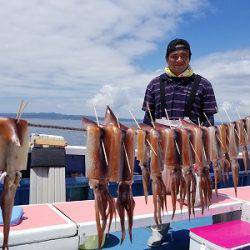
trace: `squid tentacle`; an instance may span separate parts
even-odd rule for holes
[[[105,192],[105,189],[102,189],[105,187],[101,187],[101,195],[99,201],[102,204],[98,204],[100,209],[99,211],[101,216],[102,223],[102,227],[103,235],[107,224],[107,221],[108,217],[106,213],[107,207],[108,205]]]
[[[161,180],[161,184],[162,196],[161,194],[163,203],[162,210],[163,210],[164,205],[167,212],[167,194],[166,187],[162,179]]]
[[[172,220],[174,217],[176,209],[176,205],[178,190],[178,177],[176,176],[176,172],[171,173],[172,177],[171,178],[171,196],[173,208]]]
[[[164,210],[164,206],[167,211],[167,207],[166,192],[166,188],[164,183],[162,179],[160,178],[157,179],[158,190],[158,194],[160,207],[163,212]]]
[[[123,182],[120,182],[118,188],[118,196],[116,204],[116,208],[118,212],[120,219],[122,235],[121,240],[121,244],[122,244],[125,238],[126,233],[125,230],[125,208],[124,203],[126,203],[128,199],[128,192],[127,188]]]
[[[180,205],[181,213],[183,208],[185,198],[187,191],[186,181],[185,180],[183,176],[182,175],[181,170],[180,173]]]
[[[212,182],[210,174],[208,168],[206,172],[207,179],[207,183],[208,197],[208,207],[211,203],[212,197]]]
[[[156,180],[153,179],[152,182],[152,188],[153,196],[154,212],[154,219],[156,223],[157,227],[160,223],[158,217],[158,213],[157,215],[158,209],[157,194],[157,185]]]
[[[202,173],[200,177],[199,187],[201,204],[202,210],[202,214],[204,213],[204,209],[206,205],[207,207],[207,181],[206,177],[204,173]]]
[[[159,223],[160,224],[162,224],[161,213],[161,207],[160,198],[161,197],[157,196],[157,215]]]
[[[191,177],[190,173],[186,173],[185,176],[186,185],[187,199],[187,203],[188,211],[189,219],[190,221],[191,211],[191,198],[190,200],[191,196]]]
[[[101,222],[100,213],[100,211],[103,211],[101,199],[101,195],[100,190],[96,189],[95,191],[94,189],[95,201],[95,213],[97,229],[98,239],[98,248],[100,249],[102,244],[104,232],[103,231],[103,226]],[[104,219],[103,217],[102,219]]]
[[[231,164],[230,160],[229,155],[228,153],[225,153],[224,157],[222,159],[222,168],[224,171],[225,176],[226,174],[226,179],[228,182],[229,178],[229,173],[231,168]],[[225,183],[225,180],[224,181]]]
[[[115,214],[115,210],[114,201],[110,194],[109,195],[107,184],[105,183],[98,183],[94,188],[95,204],[96,224],[97,224],[98,244],[99,250],[101,247],[104,235],[104,232],[107,224],[108,216],[109,218],[108,232],[109,232],[113,216]]]
[[[159,223],[160,224],[162,224],[161,215],[162,206],[160,194],[161,190],[159,189],[161,188],[160,185],[159,178],[157,178],[155,184],[156,190],[155,188],[156,192],[157,202],[157,206],[156,210]]]
[[[233,181],[235,192],[236,197],[237,197],[237,193],[238,179],[239,165],[237,159],[232,159],[234,160],[231,160],[232,173]]]
[[[221,163],[222,177],[224,184],[227,180],[228,182],[229,177],[229,173],[231,168],[230,164],[230,160],[224,155],[222,159],[221,158]]]
[[[212,181],[210,175],[209,170],[206,166],[204,170],[205,184],[205,192],[206,190],[205,198],[206,200],[205,205],[208,209],[211,203],[212,195]]]
[[[212,194],[212,188],[211,181],[209,173],[209,171],[206,167],[201,174],[200,181],[200,193],[202,209],[202,214],[204,213],[204,209],[205,207],[208,208],[211,202]]]
[[[129,183],[124,182],[120,182],[118,188],[118,196],[117,200],[116,205],[117,210],[120,217],[121,225],[122,232],[121,243],[122,244],[125,238],[125,233],[126,235],[125,228],[125,211],[126,211],[128,219],[128,229],[131,243],[132,241],[132,233],[133,219],[133,215],[135,204],[135,202],[133,198],[131,184]]]
[[[162,223],[161,220],[161,211],[164,211],[164,206],[167,211],[166,191],[166,188],[164,184],[162,179],[160,178],[156,181],[158,181],[158,204],[159,202],[158,209],[158,216],[160,219],[160,223]]]
[[[218,185],[220,177],[218,176],[220,175],[219,172],[219,166],[217,161],[215,161],[213,162],[214,178],[214,182],[215,182],[214,184],[215,188],[215,192],[218,198]]]
[[[194,208],[195,206],[196,192],[196,188],[197,182],[195,177],[192,171],[191,174],[191,206],[193,214],[195,217],[195,212]]]
[[[208,208],[208,210],[211,203],[212,194],[210,190],[211,190],[211,182],[209,178],[207,176],[206,181],[206,208]]]
[[[161,178],[162,177],[154,177],[152,181],[153,193],[154,211],[154,217],[156,224],[157,225],[162,224],[161,216],[161,212],[164,211],[164,206],[167,211],[166,191],[166,188]]]
[[[106,195],[106,199],[108,203],[108,212],[109,220],[108,229],[108,233],[109,233],[113,217],[115,215],[116,218],[116,213],[114,201],[113,197],[112,197],[108,191],[107,189]]]
[[[103,235],[107,224],[107,221],[110,214],[110,210],[108,198],[108,194],[109,194],[107,185],[105,183],[103,186],[102,184],[100,188],[101,192],[101,200],[102,205],[98,206],[101,208],[100,212],[102,221],[103,221],[102,225]],[[111,221],[109,221],[109,224],[111,224]],[[113,215],[112,216],[113,218]]]
[[[250,166],[250,162],[249,157],[248,150],[246,146],[243,146],[242,155],[244,165],[245,169],[245,172],[247,175],[248,171],[248,170]]]
[[[192,167],[189,167],[184,173],[184,177],[186,185],[186,187],[187,203],[189,217],[189,221],[192,213],[193,213],[194,217],[195,215],[194,208],[195,204],[196,194],[196,179],[194,174],[192,170]]]
[[[95,210],[96,224],[97,228],[98,240],[98,249],[101,249],[102,242],[103,238],[103,233],[101,224],[99,211],[96,208]],[[97,203],[97,201],[94,202]],[[96,206],[97,208],[97,205]]]
[[[206,177],[205,176],[204,185],[205,186],[203,190],[204,198],[204,202],[205,208],[207,208],[209,203],[208,204],[209,197],[209,193],[207,188],[208,186],[208,182]]]
[[[227,176],[227,181],[229,178],[229,174],[231,167],[231,163],[229,155],[229,153],[225,153],[225,159],[224,157],[225,161],[224,159],[225,164],[226,165],[224,165],[226,170]]]
[[[120,244],[122,244],[122,243],[125,238],[125,233],[126,235],[125,230],[125,211],[124,207],[123,207],[121,202],[120,199],[117,199],[116,206],[116,208],[118,212],[120,219],[121,229],[122,233],[121,242]]]
[[[146,204],[147,204],[148,198],[148,193],[150,182],[150,172],[148,168],[144,166],[142,169],[142,180],[143,188],[145,199]]]
[[[4,223],[3,224],[3,249],[9,249],[8,247],[8,243],[10,227],[11,214],[12,212],[16,190],[18,188],[21,176],[20,172],[16,172],[14,179],[10,176],[6,175],[4,179],[4,188],[2,194],[2,201],[1,205]]]
[[[129,205],[126,209],[128,218],[128,228],[130,240],[132,243],[132,234],[133,218],[133,214],[135,206],[135,202],[132,196],[130,196],[129,199]]]

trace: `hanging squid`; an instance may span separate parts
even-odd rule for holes
[[[166,125],[159,123],[155,123],[155,127],[158,132],[159,130],[160,139],[159,137],[160,147],[161,145],[162,159],[163,168],[162,175],[162,179],[165,185],[166,189],[166,193],[167,195],[171,195],[171,171],[167,166],[165,162],[166,156],[166,149],[167,145],[166,134],[165,129],[168,128]]]
[[[139,165],[141,169],[142,173],[142,180],[143,188],[145,199],[146,204],[147,204],[148,198],[148,193],[150,182],[150,171],[148,163],[149,163],[150,159],[150,147],[148,143],[148,133],[140,128],[138,128],[136,132],[137,134],[137,138],[136,136],[137,142],[137,160],[139,161]]]
[[[244,165],[246,175],[250,166],[250,162],[248,153],[247,142],[247,132],[245,124],[245,121],[242,119],[241,119],[235,122],[236,126],[237,135],[239,138],[238,137],[239,143],[239,145],[242,149],[242,157]]]
[[[132,241],[133,212],[135,206],[135,202],[133,198],[132,189],[134,167],[135,149],[135,130],[132,128],[128,128],[118,122],[118,120],[108,105],[106,111],[104,122],[104,144],[107,152],[107,156],[109,164],[110,174],[110,180],[118,182],[118,196],[116,202],[116,209],[119,214],[122,232],[121,245],[125,238],[125,212],[126,210],[128,221],[128,227],[130,239]]]
[[[180,136],[179,137],[179,146],[181,154],[181,166],[186,185],[187,203],[189,218],[190,220],[191,212],[195,215],[194,206],[195,206],[196,188],[196,179],[195,177],[193,163],[194,165],[194,158],[192,152],[192,147],[190,143],[191,139],[191,134],[189,130],[184,128],[175,128],[175,130],[179,131]]]
[[[220,159],[222,171],[222,176],[224,183],[225,181],[225,176],[228,181],[229,175],[229,173],[231,168],[229,154],[228,129],[228,125],[226,124],[221,124],[217,126],[217,134],[219,142],[220,149],[219,154],[220,152]]]
[[[0,146],[1,150],[0,155],[0,170],[6,172],[6,175],[4,179],[4,185],[2,194],[1,199],[1,205],[3,217],[3,242],[2,249],[9,249],[8,244],[10,225],[11,216],[14,203],[15,194],[18,187],[21,176],[21,170],[26,170],[27,166],[28,151],[29,145],[29,140],[28,125],[27,121],[18,119],[6,118],[0,118]]]
[[[119,176],[122,163],[122,137],[123,137],[121,129],[117,119],[111,109],[107,106],[106,112],[105,114],[103,127],[104,135],[104,146],[105,146],[108,163],[108,167],[109,179],[110,182],[117,182],[117,184],[119,180]]]
[[[198,175],[200,178],[198,185],[199,185],[200,200],[202,209],[202,213],[204,213],[204,208],[209,206],[211,202],[212,194],[212,187],[210,177],[208,162],[207,161],[204,146],[204,130],[200,127],[197,125],[189,123],[184,120],[181,120],[181,123],[184,128],[188,128],[191,133],[191,142],[194,148],[194,158],[195,164],[198,170]]]
[[[228,129],[229,147],[229,155],[232,172],[233,181],[235,192],[236,197],[237,195],[237,190],[239,174],[238,154],[239,152],[239,142],[237,133],[234,122],[232,122],[228,124],[229,129]]]
[[[116,208],[120,217],[122,232],[121,245],[125,237],[125,224],[124,226],[125,218],[125,210],[127,214],[128,224],[128,229],[131,243],[132,241],[132,234],[133,218],[133,214],[135,206],[135,202],[133,198],[132,188],[133,178],[134,167],[135,149],[135,130],[132,128],[127,128],[124,137],[122,145],[123,145],[122,152],[123,160],[121,169],[120,174],[120,178],[118,188],[118,195],[116,203]],[[122,127],[125,129],[125,126]]]
[[[179,136],[178,131],[174,129],[163,125],[161,124],[156,124],[156,128],[160,131],[162,145],[163,155],[163,159],[164,167],[167,168],[167,169],[170,174],[170,188],[173,210],[172,219],[174,218],[176,207],[177,197],[179,193],[180,197],[180,205],[181,211],[183,206],[186,193],[186,189],[185,180],[182,174],[182,171],[180,163],[181,158],[180,157],[180,151],[178,152],[179,148],[177,142],[179,140]]]
[[[213,126],[209,126],[211,127],[203,127],[205,134],[205,141],[204,141],[206,146],[205,149],[207,160],[207,161],[212,163],[212,165],[214,173],[214,182],[216,195],[218,196],[218,189],[217,187],[219,182],[221,178],[221,174],[220,157],[220,151],[219,142],[217,134],[217,128]]]
[[[150,174],[152,181],[152,191],[153,195],[154,211],[154,218],[156,225],[158,225],[162,224],[161,216],[161,212],[165,209],[167,209],[166,196],[166,188],[162,179],[163,162],[162,155],[162,151],[160,145],[160,141],[159,143],[160,137],[159,132],[155,129],[149,126],[144,124],[140,124],[140,127],[144,130],[149,132],[149,141],[151,149],[150,154]]]
[[[83,118],[83,124],[86,131],[87,140],[86,144],[87,148],[86,157],[86,176],[89,180],[89,184],[91,188],[93,188],[95,200],[95,212],[97,229],[98,239],[98,246],[100,250],[102,244],[105,230],[106,228],[108,218],[109,220],[108,227],[108,231],[109,231],[113,217],[115,214],[115,205],[113,199],[109,193],[108,188],[109,176],[110,174],[108,170],[108,161],[106,153],[106,149],[103,142],[104,137],[104,133],[103,129],[94,122],[86,118]]]

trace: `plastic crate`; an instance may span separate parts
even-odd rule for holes
[[[250,245],[250,223],[239,220],[236,220],[228,222],[215,224],[213,225],[205,226],[194,228],[190,230],[190,250],[210,249],[214,250],[233,249],[249,249]]]

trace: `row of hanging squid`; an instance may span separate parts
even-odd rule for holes
[[[127,216],[129,237],[132,242],[133,213],[135,206],[132,190],[135,155],[142,170],[142,180],[145,200],[147,204],[150,182],[152,189],[154,208],[154,218],[157,225],[162,223],[161,217],[163,210],[167,210],[167,194],[171,195],[173,211],[172,218],[175,216],[177,198],[182,210],[183,204],[187,205],[189,217],[195,213],[196,189],[199,190],[200,204],[203,212],[211,203],[212,191],[212,183],[209,168],[213,166],[215,192],[217,193],[217,186],[220,181],[226,181],[231,170],[236,196],[237,192],[239,170],[238,159],[239,152],[241,151],[246,173],[250,168],[247,146],[250,144],[250,117],[217,126],[203,127],[180,119],[179,126],[168,126],[153,122],[153,127],[143,124],[138,124],[134,127],[127,127],[120,123],[110,108],[107,107],[103,125],[83,117],[83,125],[86,131],[87,142],[86,165],[86,175],[93,190],[95,198],[95,210],[99,249],[106,229],[110,229],[111,223],[117,212],[120,218],[122,235],[121,242],[125,239],[125,213]],[[2,249],[8,249],[8,242],[11,216],[16,190],[19,185],[22,170],[26,170],[29,145],[28,123],[26,120],[0,117],[0,171],[6,172],[1,200],[1,206],[3,217],[3,242]],[[116,200],[110,195],[108,187],[110,181],[118,183],[118,196]]]
[[[215,191],[218,196],[217,186],[219,182],[228,180],[230,171],[232,172],[233,182],[236,196],[237,192],[239,170],[238,155],[241,150],[246,173],[250,167],[247,147],[250,143],[250,117],[226,124],[221,124],[217,126],[203,127],[181,119],[178,126],[171,126],[155,123],[150,126],[141,123],[134,127],[127,127],[120,123],[110,108],[107,107],[103,125],[83,117],[83,125],[86,130],[87,141],[86,166],[86,175],[94,192],[95,201],[96,222],[100,249],[106,227],[109,231],[112,220],[117,212],[120,218],[122,235],[121,244],[125,238],[125,213],[127,214],[129,235],[132,242],[133,211],[135,206],[132,191],[135,152],[137,148],[136,156],[142,172],[142,180],[145,200],[147,204],[150,183],[151,183],[154,208],[154,219],[157,226],[162,223],[161,216],[163,211],[167,209],[167,194],[171,195],[173,211],[172,219],[175,215],[177,200],[179,201],[181,210],[184,204],[187,205],[189,217],[195,214],[196,189],[199,191],[200,204],[202,211],[211,204],[212,192],[213,185],[210,174],[210,166],[213,166]],[[109,181],[118,183],[117,197],[116,202],[109,193],[108,187]]]

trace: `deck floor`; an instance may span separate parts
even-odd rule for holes
[[[170,225],[170,229],[169,233],[165,237],[163,245],[159,247],[151,248],[156,250],[160,249],[173,250],[189,250],[189,228],[196,227],[206,225],[212,225],[212,216],[206,217],[188,220],[176,222],[172,222]],[[137,228],[133,229],[133,242],[131,243],[127,233],[125,240],[121,246],[120,243],[121,232],[117,232],[107,235],[105,243],[103,249],[122,250],[132,249],[135,250],[141,250],[152,249],[147,246],[148,239],[151,235],[151,229],[147,227],[145,228]],[[172,231],[172,241],[170,234]]]

